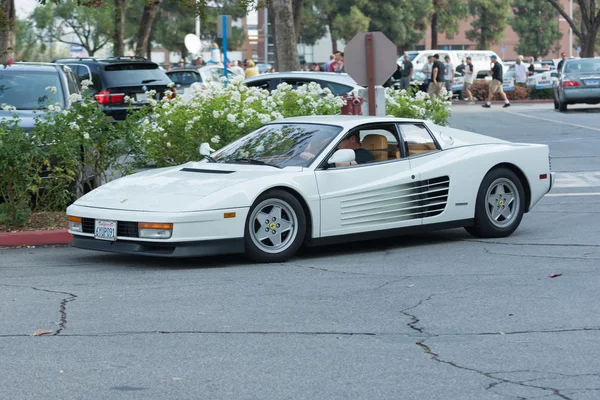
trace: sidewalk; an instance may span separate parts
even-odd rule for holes
[[[538,100],[510,100],[510,104],[528,104],[549,103],[553,103],[553,99],[540,99]],[[459,105],[459,106],[466,105],[471,105],[466,101],[460,100],[456,100],[452,102],[452,106]],[[495,100],[490,103],[495,104],[502,104],[505,102],[502,100]],[[475,105],[481,105],[486,103],[486,101],[475,101]]]
[[[35,231],[13,232],[6,232],[0,233],[0,247],[34,246],[51,245],[69,245],[72,241],[72,235],[66,230],[51,230],[47,231]]]

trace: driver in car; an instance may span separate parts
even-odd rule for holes
[[[337,163],[336,166],[343,166],[361,164],[370,162],[374,161],[374,157],[371,152],[361,147],[360,138],[359,132],[357,131],[348,136],[343,140],[342,140],[338,146],[338,149],[350,149],[354,150],[355,154],[355,161],[348,163]]]

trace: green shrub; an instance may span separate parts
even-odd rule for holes
[[[43,162],[42,153],[37,138],[29,134],[19,127],[19,117],[15,114],[9,119],[0,119],[0,197],[4,202],[0,208],[0,224],[11,226],[20,226],[26,222],[31,212],[31,199],[37,194],[41,181],[40,174]],[[10,107],[4,106],[5,109]]]
[[[478,81],[473,83],[471,91],[474,97],[481,101],[487,101],[489,94],[489,83],[486,81]],[[527,88],[520,86],[515,86],[514,90],[505,92],[509,100],[524,100],[528,98],[528,92]],[[502,96],[500,94],[496,93],[493,100],[502,100]]]
[[[529,89],[529,98],[532,99],[553,99],[554,97],[554,88],[536,89],[533,87]]]

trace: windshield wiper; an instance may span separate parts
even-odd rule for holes
[[[146,79],[148,80],[143,80],[141,83],[143,84],[157,81],[160,79]]]
[[[250,164],[259,165],[265,165],[281,169],[282,167],[259,160],[255,159],[245,158],[238,158],[233,161],[238,162],[245,162]]]
[[[209,155],[205,155],[204,157],[210,162],[213,163],[217,163],[217,162],[213,157]]]

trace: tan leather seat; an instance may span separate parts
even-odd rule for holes
[[[374,134],[370,134],[365,136],[362,142],[362,147],[365,149],[370,151],[374,157],[376,161],[388,161],[388,142],[386,136]]]
[[[429,152],[436,150],[435,143],[431,142],[429,143],[409,143],[408,146],[408,152],[409,156],[421,154]]]

